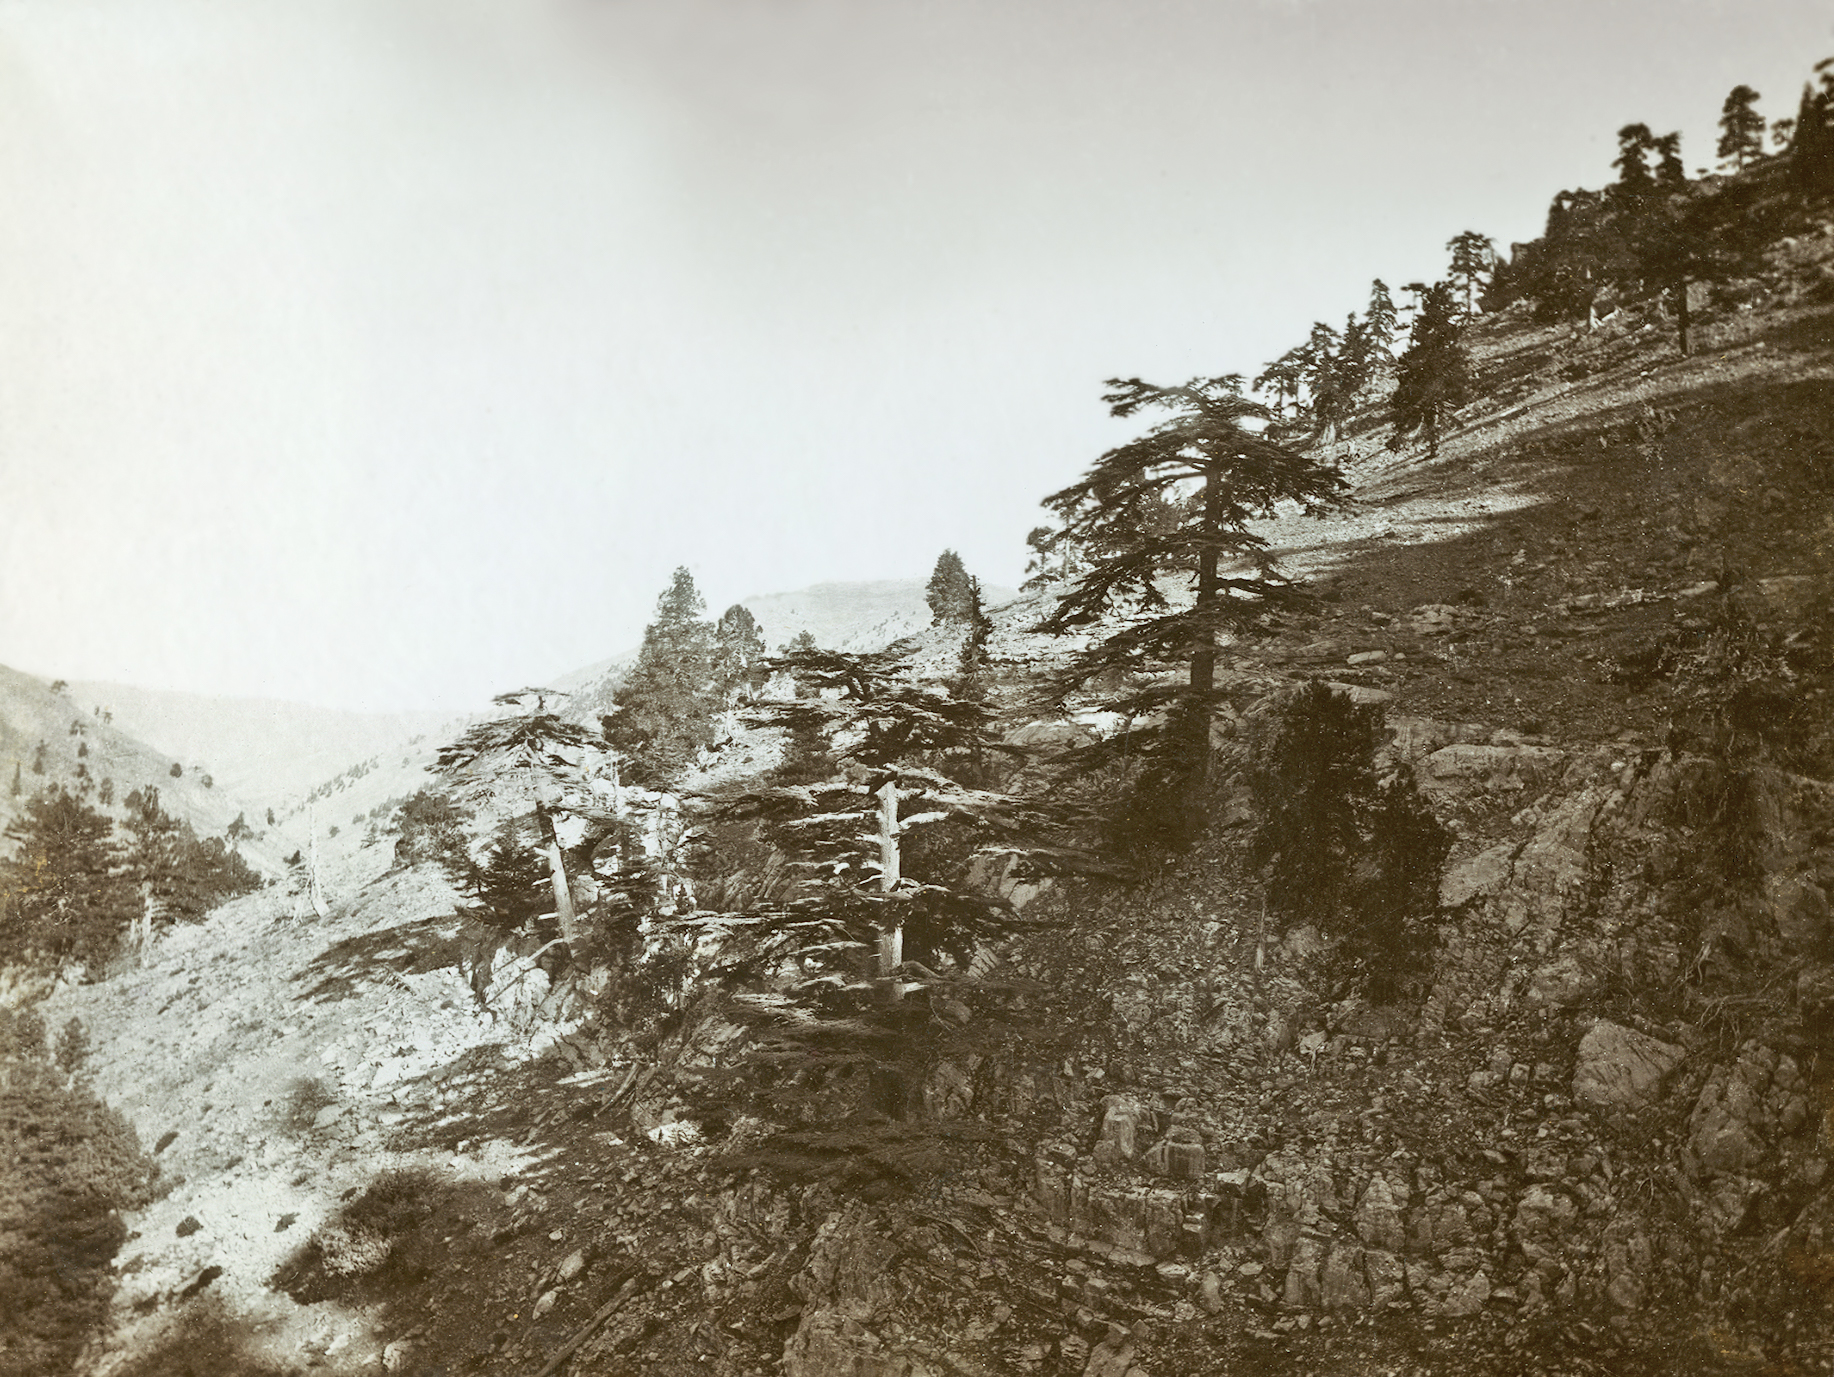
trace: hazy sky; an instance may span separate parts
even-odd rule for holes
[[[1759,88],[1767,116],[1790,115],[1812,63],[1834,51],[1834,16],[1820,0],[1485,3],[1480,0],[1103,0],[0,0],[0,662],[46,674],[356,706],[460,708],[634,645],[674,565],[690,566],[715,613],[736,598],[824,581],[924,576],[945,546],[990,584],[1017,582],[1040,499],[1129,432],[1100,406],[1101,379],[1247,372],[1366,301],[1368,282],[1438,276],[1449,236],[1472,227],[1506,242],[1535,235],[1554,190],[1606,182],[1620,124],[1682,129],[1689,168],[1709,164],[1720,101],[1741,80]]]

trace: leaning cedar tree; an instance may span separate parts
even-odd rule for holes
[[[1061,697],[1090,685],[1120,685],[1119,691],[1099,693],[1098,707],[1121,715],[1130,725],[1072,764],[1087,769],[1142,762],[1125,784],[1127,802],[1110,838],[1126,851],[1181,849],[1196,838],[1207,776],[1220,638],[1246,633],[1270,613],[1298,601],[1297,588],[1276,570],[1264,540],[1247,525],[1288,499],[1315,515],[1342,490],[1343,480],[1321,462],[1260,433],[1271,412],[1241,395],[1241,378],[1232,375],[1161,388],[1136,379],[1110,380],[1104,399],[1116,418],[1149,411],[1170,413],[1142,436],[1105,453],[1080,481],[1046,499],[1068,538],[1098,553],[1036,629],[1049,634],[1094,633],[1098,638],[1072,658],[1055,685]]]
[[[459,740],[440,749],[436,769],[452,781],[457,801],[473,806],[491,800],[512,817],[530,816],[534,844],[547,864],[552,899],[563,939],[572,944],[580,937],[573,883],[583,868],[576,862],[571,880],[556,820],[577,819],[585,824],[586,846],[612,822],[589,783],[596,768],[607,761],[604,744],[585,728],[560,718],[548,701],[567,696],[550,689],[528,688],[497,696],[493,701],[507,713],[471,727]]]
[[[739,992],[736,1007],[758,1030],[748,1066],[829,1074],[847,1068],[871,1070],[881,1108],[896,1113],[895,1071],[906,1026],[917,1014],[903,1010],[906,997],[923,992],[936,999],[980,985],[966,974],[978,946],[1016,927],[1012,906],[972,881],[996,865],[1014,876],[1090,868],[1091,859],[1041,840],[1053,827],[1047,809],[1017,797],[958,783],[956,767],[975,753],[1000,750],[987,707],[912,681],[895,656],[806,651],[775,659],[772,669],[793,679],[803,697],[756,705],[751,724],[824,737],[831,774],[811,782],[726,796],[709,802],[708,825],[751,823],[783,859],[783,879],[742,912],[696,912],[666,923],[703,961],[703,975]],[[947,836],[947,843],[915,844],[921,838]]]
[[[1386,448],[1400,450],[1417,431],[1426,435],[1429,457],[1436,457],[1442,428],[1453,413],[1469,399],[1471,378],[1469,359],[1461,341],[1457,302],[1451,282],[1439,282],[1427,289],[1411,330],[1409,347],[1400,360],[1396,387],[1389,400],[1389,418],[1394,428]]]

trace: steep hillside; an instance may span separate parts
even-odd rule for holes
[[[259,833],[265,832],[263,807],[241,796],[207,770],[164,753],[133,735],[122,723],[104,717],[67,687],[54,691],[47,682],[0,665],[0,827],[17,815],[25,799],[45,785],[62,785],[84,795],[91,805],[116,818],[124,816],[123,801],[130,792],[150,787],[158,790],[163,811],[188,824],[202,837],[220,836],[240,814]],[[276,834],[245,841],[241,849],[250,863],[270,874],[280,873],[280,859],[290,850]],[[17,775],[21,792],[12,790]]]
[[[52,995],[44,1017],[89,1029],[96,1085],[158,1150],[167,1194],[126,1217],[112,1330],[89,1354],[94,1374],[497,1371],[887,1377],[951,1374],[1805,1373],[1834,1363],[1834,908],[1834,616],[1834,227],[1819,224],[1772,247],[1760,275],[1698,294],[1696,353],[1682,357],[1658,305],[1627,303],[1599,329],[1544,326],[1515,306],[1471,327],[1480,391],[1433,457],[1382,451],[1368,417],[1344,445],[1355,502],[1320,521],[1283,514],[1260,529],[1320,598],[1228,651],[1206,828],[1196,846],[1135,880],[1006,887],[1029,925],[975,958],[976,977],[901,1002],[910,1081],[874,1110],[785,1126],[788,1106],[736,1105],[722,1079],[744,1034],[725,989],[691,984],[692,953],[636,971],[591,957],[565,969],[531,939],[483,948],[430,868],[393,869],[383,834],[328,865],[332,916],[313,923],[267,892],[155,945],[138,971]],[[1263,766],[1299,691],[1317,682],[1386,717],[1374,774],[1412,780],[1451,844],[1430,916],[1390,953],[1383,996],[1333,933],[1274,914],[1252,836],[1270,812]],[[1035,635],[1038,593],[1000,610],[988,647],[1013,741],[1050,739],[1032,689],[1073,640]],[[314,805],[351,818],[393,784],[369,769]],[[915,643],[929,672],[945,671],[953,648],[934,630]]]

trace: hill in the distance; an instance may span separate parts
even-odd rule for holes
[[[240,813],[257,832],[265,832],[265,808],[237,792],[226,779],[192,761],[163,752],[130,732],[117,713],[112,722],[96,714],[93,705],[66,688],[55,692],[45,680],[0,665],[0,828],[17,816],[32,793],[59,784],[81,795],[90,805],[117,819],[125,815],[123,801],[130,792],[149,787],[158,788],[162,810],[191,825],[200,837],[221,836]],[[241,845],[246,860],[269,873],[279,873],[279,857],[293,848],[275,833]],[[21,792],[12,793],[15,776]],[[170,774],[178,764],[180,776]]]
[[[433,712],[364,713],[268,699],[220,697],[149,689],[110,683],[77,682],[70,685],[70,698],[88,713],[98,706],[112,713],[114,726],[181,761],[188,770],[208,770],[221,788],[267,807],[293,800],[360,760],[408,743],[415,737],[439,731],[450,715]]]

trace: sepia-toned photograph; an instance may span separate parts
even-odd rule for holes
[[[1816,1377],[1834,1365],[1834,8],[1804,0],[0,0],[0,1377]]]

